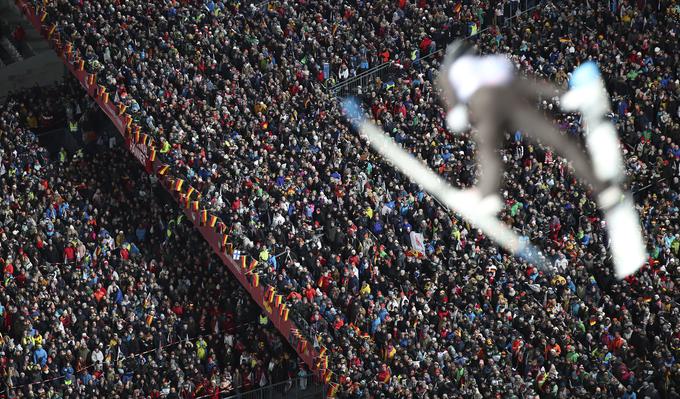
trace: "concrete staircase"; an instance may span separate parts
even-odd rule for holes
[[[0,32],[0,102],[11,92],[35,86],[44,86],[52,84],[63,79],[67,71],[62,62],[51,49],[47,41],[43,39],[20,13],[12,0],[0,0],[0,17],[1,25],[5,27],[5,32]],[[11,34],[17,26],[22,26],[26,34],[24,42],[19,46],[10,40]]]

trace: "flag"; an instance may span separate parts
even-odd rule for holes
[[[179,198],[179,200],[178,200],[181,207],[185,209],[189,209],[190,205],[190,203],[187,199],[185,194],[180,193]]]
[[[389,372],[387,372],[382,382],[384,383],[388,383],[390,381],[391,377],[391,373]]]
[[[44,10],[43,10],[39,13],[40,17],[40,21],[43,22],[44,22],[47,16],[47,12]]]
[[[258,263],[258,261],[254,259],[252,259],[249,266],[248,271],[248,272],[252,272],[256,267]]]
[[[217,223],[217,231],[220,233],[224,233],[224,232],[226,229],[226,224],[221,221]]]
[[[269,303],[273,302],[273,299],[275,295],[275,289],[271,286],[270,285],[268,289],[266,292],[264,297],[265,301]]]
[[[187,197],[187,198],[191,198],[191,195],[194,193],[195,189],[193,186],[189,186],[189,188],[188,188],[186,193]]]
[[[287,321],[288,319],[289,314],[289,310],[286,306],[285,309],[281,315],[284,321]]]
[[[102,85],[99,85],[98,88],[98,92],[102,99],[105,103],[108,102],[108,94],[106,90],[106,87]],[[128,124],[129,123],[132,124],[132,119],[130,116]]]
[[[275,296],[274,303],[275,307],[279,307],[281,304],[283,299],[283,295],[278,294],[276,295]]]
[[[218,218],[218,217],[214,215],[210,215],[210,219],[208,225],[212,228],[214,228],[217,222]]]
[[[124,117],[125,124],[127,128],[131,128],[132,123],[133,121],[131,116],[127,114],[125,114],[125,119]]]
[[[241,268],[244,272],[246,270],[246,266],[247,256],[244,255],[240,257],[241,263]]]
[[[55,31],[57,26],[55,25],[57,24],[52,24],[48,32],[47,37],[49,39]]]
[[[224,250],[226,250],[228,240],[229,236],[225,234],[223,234],[222,239],[221,245]],[[244,259],[243,263],[245,261]]]
[[[141,132],[139,131],[137,131],[134,136],[134,141],[135,143],[139,143],[141,139]],[[127,116],[126,117],[127,119]]]
[[[184,184],[184,180],[178,178],[174,183],[173,188],[174,191],[181,192],[183,184]]]
[[[259,285],[259,273],[253,273],[252,280],[252,284],[254,287],[258,287]]]
[[[200,222],[202,226],[206,225],[207,221],[208,213],[208,211],[204,209],[205,210],[201,210],[201,213]],[[197,201],[193,201],[192,203],[192,207],[194,211],[197,211],[199,207],[199,202]]]
[[[84,70],[85,62],[84,60],[80,59],[78,59],[77,63],[79,72]]]
[[[426,250],[424,241],[424,237],[422,233],[418,233],[414,231],[410,231],[410,239],[412,248],[419,253],[424,254],[426,253]]]
[[[149,159],[152,163],[153,162],[156,160],[156,152],[155,148],[151,147],[153,148],[149,148]]]
[[[147,134],[142,134],[141,139],[141,143],[142,145],[146,145],[148,141],[149,137]]]
[[[167,174],[169,167],[168,165],[164,165],[159,168],[158,173],[161,176],[163,176]]]
[[[152,323],[154,319],[154,315],[152,314],[148,314],[146,317],[145,321],[148,327],[149,326],[152,324]]]
[[[325,371],[324,369],[323,376],[324,381],[327,385],[331,380],[333,372],[327,369]]]
[[[339,384],[335,383],[330,383],[330,387],[328,393],[328,397],[333,398],[335,398],[339,389]]]
[[[119,103],[118,110],[118,114],[119,116],[124,114],[127,108],[127,106],[125,104],[121,103]]]
[[[327,350],[327,348],[323,346],[322,346],[319,352],[319,356],[322,357],[326,354]]]
[[[308,342],[304,339],[302,339],[300,345],[300,350],[302,353],[306,353],[307,347]]]
[[[60,56],[63,49],[59,34],[58,32],[52,40],[54,46],[56,52],[57,50]],[[56,30],[56,26],[55,24],[55,28]]]

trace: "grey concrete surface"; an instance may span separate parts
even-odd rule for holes
[[[5,0],[0,0],[0,17],[13,26],[20,23],[26,32],[27,43],[35,55],[20,62],[10,64],[0,69],[0,100],[7,96],[10,92],[33,86],[43,86],[52,84],[63,79],[67,71],[62,62],[51,49],[48,44],[20,13],[13,1]]]

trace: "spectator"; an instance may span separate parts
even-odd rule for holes
[[[677,397],[679,329],[675,282],[678,274],[678,143],[680,139],[677,63],[678,8],[672,1],[618,2],[613,10],[606,3],[566,1],[543,4],[503,27],[493,25],[483,32],[499,2],[464,1],[453,6],[447,1],[379,3],[328,2],[266,3],[266,7],[219,1],[209,3],[97,2],[47,4],[47,24],[55,23],[63,40],[69,39],[112,94],[112,101],[125,103],[145,130],[158,137],[160,157],[203,194],[203,204],[230,226],[236,249],[257,258],[265,250],[271,259],[262,263],[263,283],[275,285],[289,300],[294,320],[311,340],[327,346],[330,366],[345,398],[367,395],[461,397],[623,397],[629,384],[638,396]],[[369,151],[349,129],[327,88],[341,75],[353,76],[389,58],[384,74],[359,88],[373,118],[402,144],[458,187],[475,183],[474,146],[467,135],[453,136],[446,131],[434,81],[439,51],[454,38],[474,33],[481,51],[510,53],[521,72],[546,77],[566,86],[569,71],[589,57],[599,62],[616,106],[612,116],[622,139],[632,191],[636,191],[650,254],[649,265],[628,280],[616,281],[606,256],[607,239],[597,208],[563,159],[510,131],[503,157],[506,167],[503,220],[544,247],[556,269],[551,276],[499,252],[481,233],[449,213]],[[580,135],[579,118],[570,115],[553,117],[565,134]],[[249,386],[257,385],[255,365],[234,371],[233,380]],[[410,232],[423,233],[427,246],[424,255],[410,247]],[[524,2],[502,1],[505,18],[515,16]],[[538,106],[550,117],[556,104],[546,97]],[[45,225],[45,235],[64,227]],[[329,64],[330,78],[325,82],[324,62]],[[134,349],[145,339],[130,338]],[[51,119],[40,109],[43,125]],[[123,384],[138,380],[133,372]]]
[[[224,268],[218,267],[205,246],[184,222],[168,223],[178,217],[158,194],[160,190],[136,167],[122,149],[107,150],[101,144],[95,153],[76,157],[69,153],[67,163],[56,163],[38,143],[38,138],[23,121],[30,112],[61,115],[64,104],[84,99],[77,83],[71,81],[61,86],[15,94],[0,110],[0,163],[5,168],[0,180],[3,201],[0,207],[0,259],[5,275],[0,288],[0,307],[4,322],[0,326],[0,355],[5,375],[7,397],[157,397],[163,395],[187,398],[207,394],[217,398],[248,388],[232,379],[233,373],[249,373],[256,368],[260,383],[280,382],[297,375],[299,365],[280,336],[265,325],[256,324],[257,308]],[[166,232],[169,228],[174,234],[168,238]],[[57,102],[59,95],[68,96]]]

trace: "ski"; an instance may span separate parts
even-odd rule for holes
[[[603,212],[610,241],[610,251],[613,259],[616,276],[621,279],[631,275],[645,264],[647,257],[642,231],[631,193],[623,190],[621,185],[625,178],[624,163],[616,130],[612,123],[604,116],[610,112],[609,97],[604,85],[599,69],[594,62],[585,62],[573,71],[569,90],[561,99],[561,106],[564,111],[581,113],[585,122],[586,145],[597,177],[603,181],[611,182],[612,186],[601,193],[597,199],[598,205]]]

